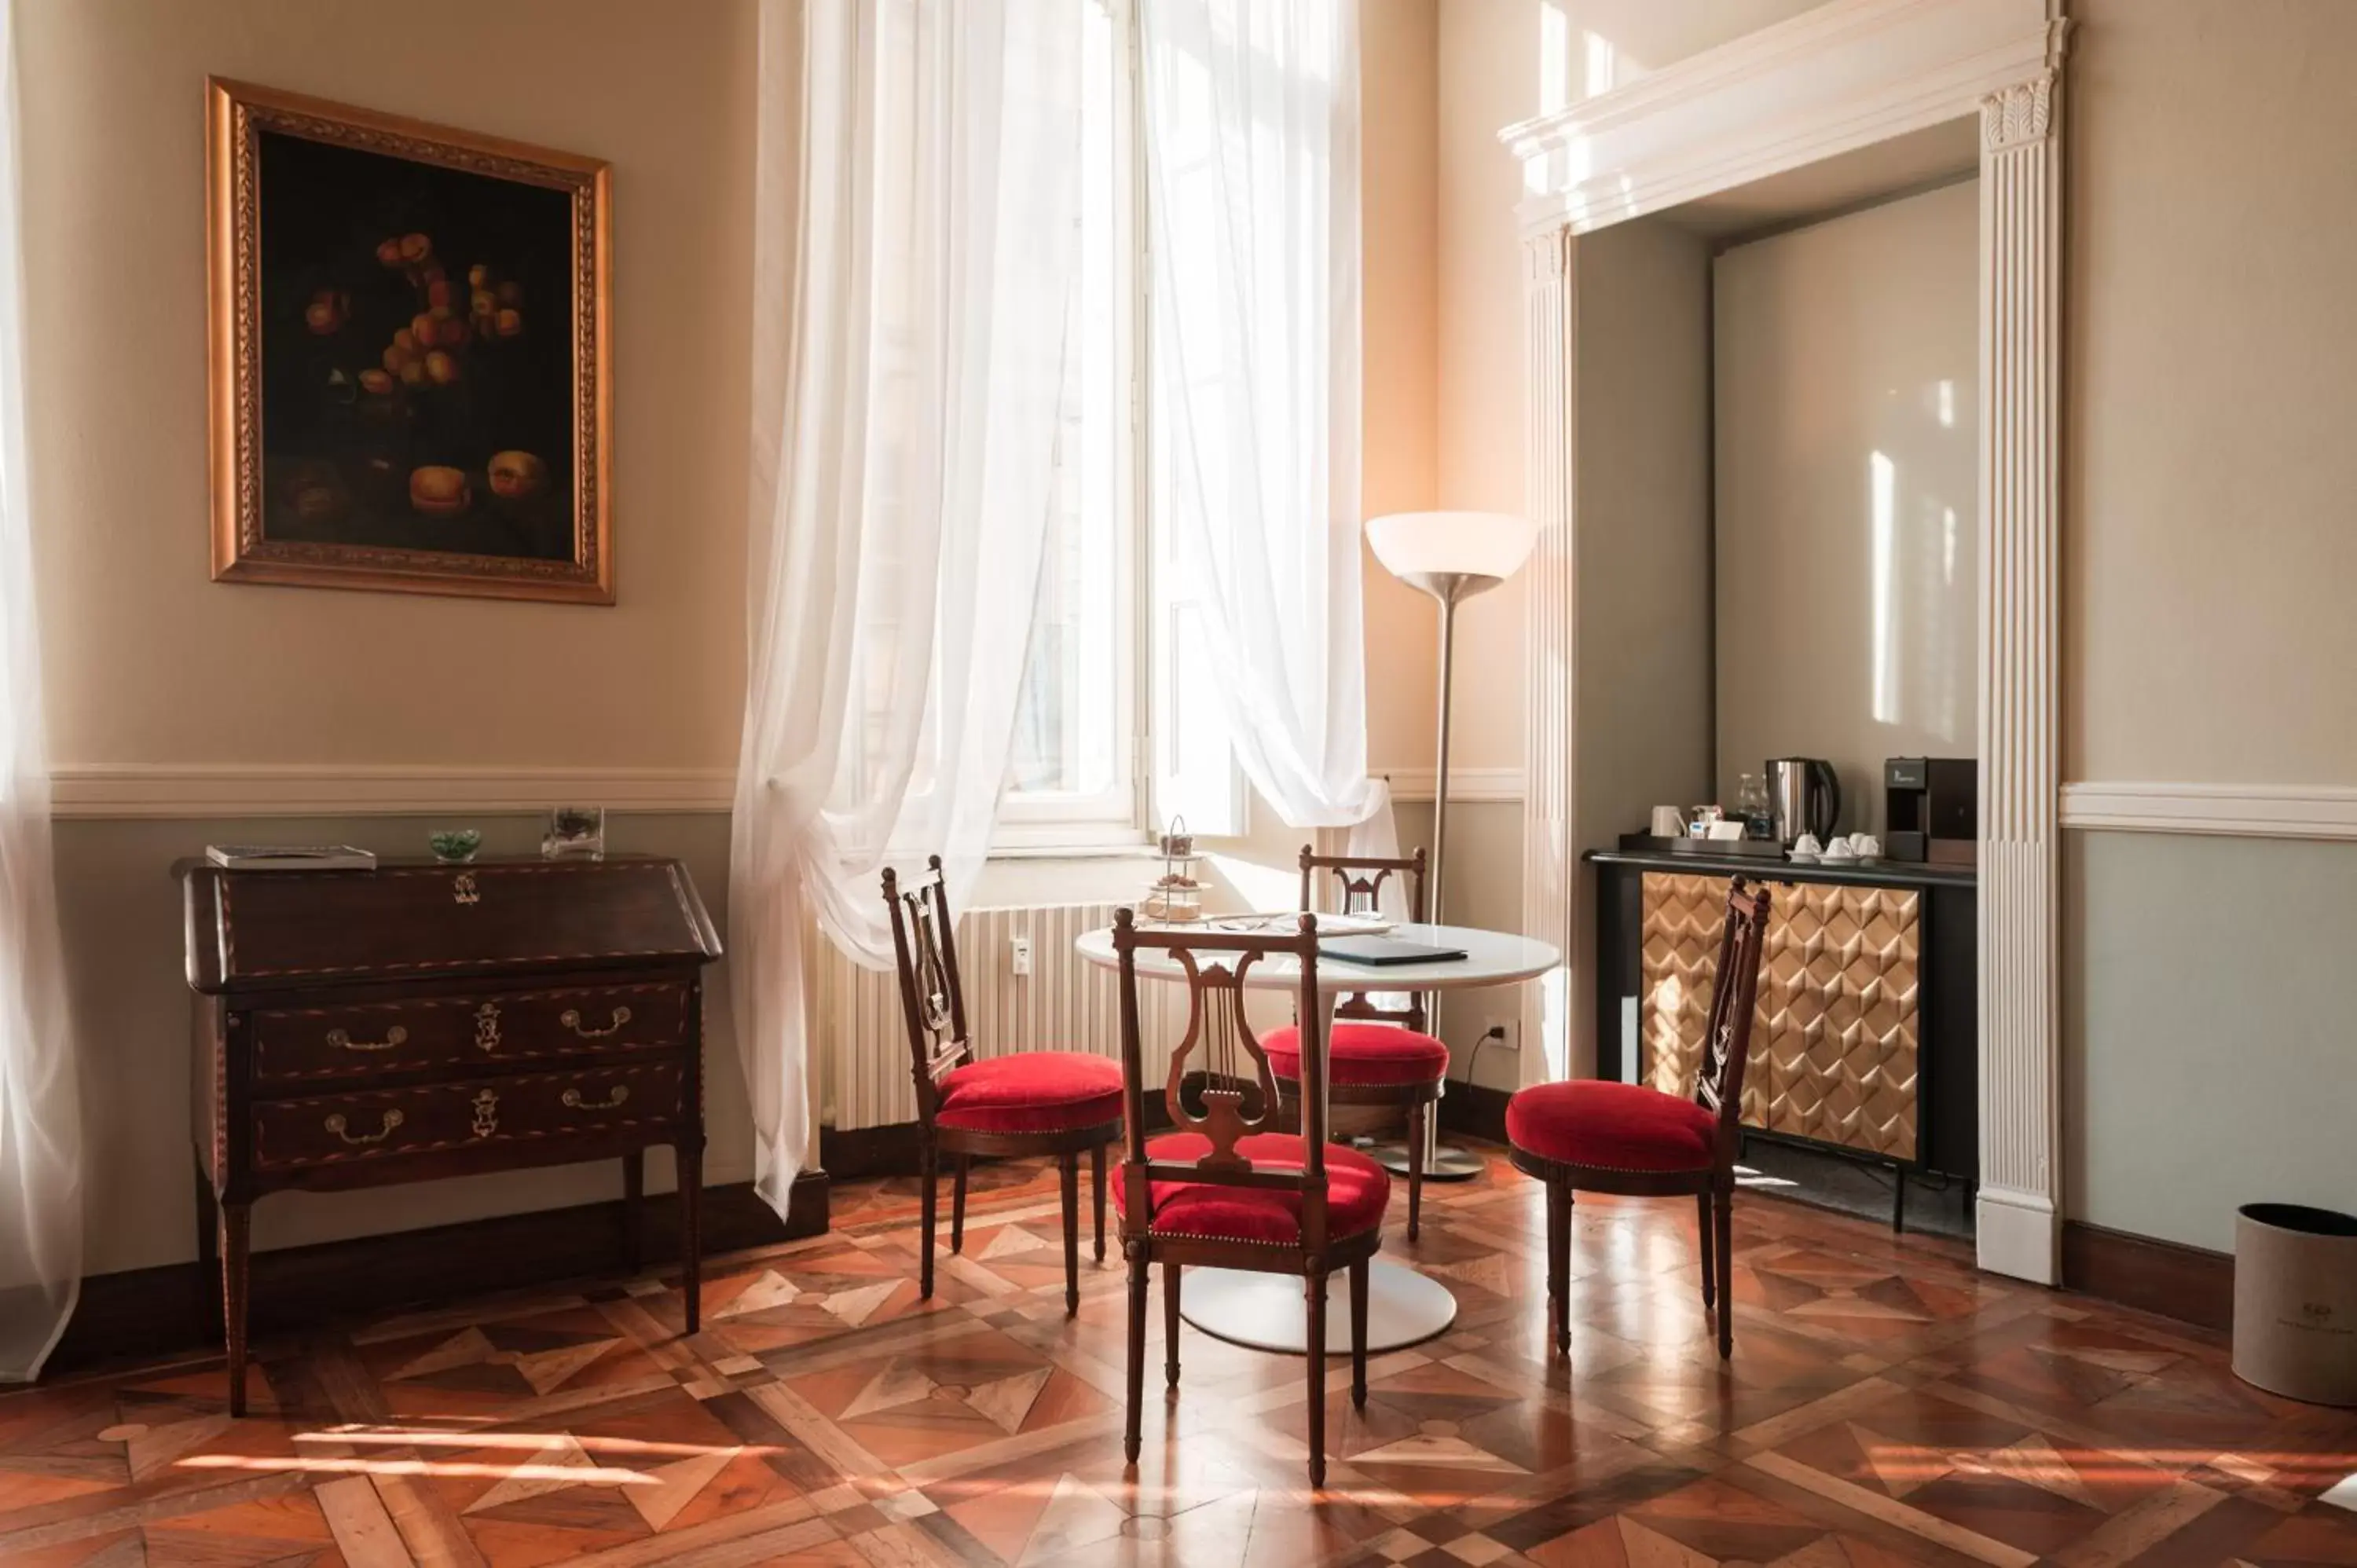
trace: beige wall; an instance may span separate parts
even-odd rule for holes
[[[1891,756],[1974,757],[1977,746],[1977,182],[1964,182],[1732,248],[1714,263],[1717,799],[1733,801],[1739,772],[1760,770],[1766,757],[1799,755],[1830,759],[1843,785],[1842,831],[1883,831],[1882,762]]]
[[[2349,499],[2356,492],[2357,304],[2347,261],[2357,242],[2357,103],[2338,67],[2357,55],[2357,8],[2330,0],[2079,0],[2070,62],[2064,579],[2064,773],[2072,779],[2346,785],[2357,777],[2357,708],[2339,694],[2357,657],[2357,623],[2345,591],[2357,568]]]
[[[1562,107],[1810,7],[1813,0],[1448,0],[1440,7],[1438,48],[1439,241],[1438,505],[1518,512],[1524,509],[1523,290],[1522,250],[1513,209],[1523,196],[1520,169],[1495,134],[1510,124]],[[1458,764],[1469,768],[1520,766],[1523,756],[1523,609],[1521,594],[1510,588],[1477,601],[1462,618],[1460,668],[1469,677],[1458,697]]]
[[[277,0],[181,6],[122,0],[28,0],[20,7],[27,101],[27,272],[36,310],[30,348],[38,552],[59,764],[726,768],[733,760],[741,697],[743,497],[753,16],[742,0],[668,8],[619,0],[427,4],[384,11]],[[604,610],[221,585],[207,581],[202,91],[206,74],[226,75],[603,156],[614,163],[619,605]],[[529,818],[462,811],[436,818],[62,822],[58,832],[62,916],[91,1088],[90,1268],[98,1273],[193,1255],[178,896],[166,868],[209,842],[255,835],[339,840],[407,854],[452,816],[485,826],[491,853],[529,852],[538,829]],[[1370,513],[1435,503],[1436,0],[1370,0],[1364,16],[1366,506]],[[613,1197],[616,1174],[602,1165],[433,1184],[393,1193],[280,1197],[256,1212],[256,1244],[270,1247]],[[1379,767],[1430,766],[1431,606],[1369,564],[1370,755]],[[750,1132],[726,1010],[725,967],[709,980],[710,1181],[750,1176]],[[995,863],[980,902],[1060,902],[1133,895],[1145,883],[1139,860]],[[716,918],[726,917],[727,817],[716,813],[614,817],[613,845],[684,856]],[[1249,835],[1225,848],[1237,868],[1289,866],[1300,836],[1255,806]]]
[[[2357,639],[2343,585],[2357,568],[2357,534],[2347,526],[2357,455],[2346,431],[2357,411],[2357,311],[2343,259],[2357,231],[2357,102],[2327,63],[2357,57],[2357,10],[2331,0],[2077,0],[2070,64],[2063,579],[2065,774],[2072,779],[2345,786],[2357,777],[2357,712],[2344,695]],[[2222,1250],[2237,1204],[2268,1198],[2357,1208],[2357,1160],[2345,1122],[2349,1024],[2331,990],[2357,933],[2346,897],[2357,849],[2345,844],[2090,832],[2073,835],[2064,865],[2065,1184],[2070,1214],[2104,1226]]]
[[[296,0],[27,0],[16,8],[23,99],[30,475],[54,759],[60,768],[208,764],[697,768],[732,764],[741,704],[742,609],[753,6],[739,0],[662,8],[622,0],[422,0],[393,8]],[[203,84],[210,73],[599,156],[613,164],[618,606],[604,609],[220,585],[208,581]],[[413,854],[445,817],[311,821],[68,821],[57,832],[61,916],[84,1056],[90,1270],[139,1267],[192,1256],[194,1216],[187,1094],[188,1003],[172,860],[231,837],[326,838]],[[277,1197],[256,1212],[256,1244],[273,1246],[613,1197],[619,1179],[604,1165],[441,1183],[389,1193]],[[684,856],[716,917],[725,918],[727,820],[717,814],[614,818],[612,844]],[[748,1179],[751,1139],[718,971],[709,1015],[710,1180]],[[529,852],[536,822],[464,811],[497,851]]]
[[[1438,144],[1437,139],[1438,0],[1366,0],[1361,12],[1363,443],[1361,510],[1366,518],[1437,505]],[[1431,768],[1437,668],[1432,602],[1394,577],[1367,552],[1362,558],[1370,764],[1375,770]]]
[[[20,6],[29,428],[53,761],[59,766],[213,763],[719,767],[732,763],[740,712],[751,128],[754,13],[744,0],[662,7],[625,0],[413,0],[396,6],[291,0],[29,0]],[[613,164],[618,605],[608,609],[212,584],[208,577],[203,94],[212,73],[599,156]]]

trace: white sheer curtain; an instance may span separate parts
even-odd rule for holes
[[[81,1124],[54,896],[46,743],[26,470],[17,70],[11,0],[0,0],[0,1380],[27,1380],[36,1376],[62,1331],[77,1298],[81,1262]]]
[[[1143,0],[1146,132],[1153,230],[1153,413],[1164,517],[1203,620],[1232,744],[1254,789],[1291,827],[1352,828],[1351,847],[1364,854],[1396,850],[1386,787],[1367,773],[1360,504],[1361,347],[1357,0]]]
[[[734,819],[729,908],[735,1025],[756,1118],[758,1188],[781,1212],[806,1151],[808,1058],[802,937],[809,919],[862,963],[891,962],[877,875],[888,855],[944,854],[953,900],[961,903],[985,853],[1006,765],[1055,477],[1078,215],[1081,11],[1067,0],[768,0],[760,15],[748,690]]]

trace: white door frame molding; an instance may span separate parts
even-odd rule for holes
[[[1577,235],[1939,124],[1972,117],[1980,122],[1980,738],[1981,810],[1978,1259],[1984,1268],[2041,1283],[2057,1281],[2060,1232],[2058,960],[2060,792],[2056,730],[2061,181],[2061,70],[2067,26],[2051,0],[1835,0],[1562,111],[1500,133],[1524,166],[1527,198],[1519,209],[1526,250],[1528,508],[1542,535],[1524,578],[1528,612],[1524,875],[1526,930],[1582,952],[1573,749],[1578,739],[1573,583],[1577,547],[1574,499]],[[1587,976],[1565,973],[1533,998],[1524,1029],[1559,1073]]]

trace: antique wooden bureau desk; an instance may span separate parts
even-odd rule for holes
[[[686,1328],[698,1328],[700,1166],[704,1143],[701,1066],[701,970],[721,955],[715,929],[684,868],[674,860],[619,857],[591,861],[383,865],[371,872],[229,872],[205,863],[183,867],[188,978],[197,995],[192,1107],[201,1203],[209,1191],[218,1222],[199,1221],[200,1258],[220,1262],[232,1414],[243,1414],[250,1207],[259,1196],[283,1189],[345,1189],[610,1157],[622,1159],[632,1265],[646,1147],[669,1144],[677,1154]]]
[[[1893,1229],[1902,1228],[1910,1176],[1972,1187],[1978,1176],[1976,875],[1971,866],[1883,862],[1868,865],[1800,865],[1697,853],[1620,849],[1589,853],[1598,883],[1595,972],[1598,1076],[1687,1094],[1707,1025],[1714,957],[1731,875],[1768,884],[1772,897],[1741,1118],[1747,1133],[1839,1154],[1893,1171]]]

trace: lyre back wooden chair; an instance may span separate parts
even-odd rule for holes
[[[953,929],[940,856],[933,855],[926,876],[904,892],[892,868],[882,872],[883,893],[889,910],[920,1126],[921,1230],[920,1296],[932,1295],[940,1164],[945,1155],[953,1163],[952,1251],[962,1251],[969,1169],[974,1157],[1054,1156],[1060,1166],[1067,1315],[1078,1312],[1078,1160],[1082,1151],[1091,1155],[1096,1259],[1103,1260],[1105,1244],[1106,1147],[1122,1135],[1122,1067],[1108,1057],[1045,1049],[977,1058],[967,1026]]]
[[[1403,1130],[1409,1160],[1407,1236],[1413,1241],[1419,1237],[1426,1120],[1439,1097],[1450,1060],[1446,1044],[1428,1032],[1424,995],[1413,993],[1405,1006],[1380,1006],[1367,993],[1345,994],[1334,1006],[1335,1023],[1329,1037],[1330,1105],[1361,1112],[1349,1132]],[[1342,914],[1375,914],[1385,880],[1395,875],[1403,881],[1411,922],[1425,920],[1426,852],[1397,858],[1319,855],[1305,845],[1299,854],[1301,907],[1312,909],[1321,875],[1334,879]],[[1273,1028],[1264,1041],[1281,1096],[1288,1110],[1299,1105],[1299,1048],[1295,1028]]]
[[[1693,1096],[1687,1100],[1644,1085],[1576,1079],[1523,1089],[1510,1100],[1505,1121],[1512,1164],[1546,1185],[1548,1297],[1555,1345],[1567,1353],[1570,1336],[1567,1292],[1570,1222],[1577,1190],[1638,1197],[1694,1195],[1701,1236],[1703,1299],[1706,1311],[1715,1308],[1718,1353],[1728,1358],[1732,1350],[1731,1207],[1742,1095],[1770,894],[1733,877],[1717,958],[1712,1004]]]
[[[1254,933],[1139,929],[1126,908],[1117,911],[1114,937],[1119,969],[1123,1074],[1128,1131],[1120,1181],[1114,1191],[1129,1277],[1125,1456],[1134,1465],[1140,1452],[1149,1270],[1163,1268],[1167,1385],[1178,1388],[1182,1268],[1196,1265],[1298,1275],[1305,1289],[1308,1465],[1312,1486],[1324,1485],[1326,1298],[1329,1274],[1349,1271],[1353,1402],[1365,1404],[1369,1262],[1379,1248],[1391,1183],[1383,1168],[1360,1153],[1326,1144],[1324,1008],[1317,987],[1317,921],[1305,913],[1294,929]],[[1279,955],[1297,960],[1304,1124],[1298,1133],[1279,1131],[1275,1079],[1244,1007],[1249,972],[1263,959]],[[1140,952],[1168,952],[1181,967],[1189,993],[1189,1020],[1162,1084],[1175,1132],[1148,1141],[1143,1133],[1144,1058],[1139,1024],[1137,957]],[[1181,1093],[1191,1075],[1203,1084],[1193,1110]]]

